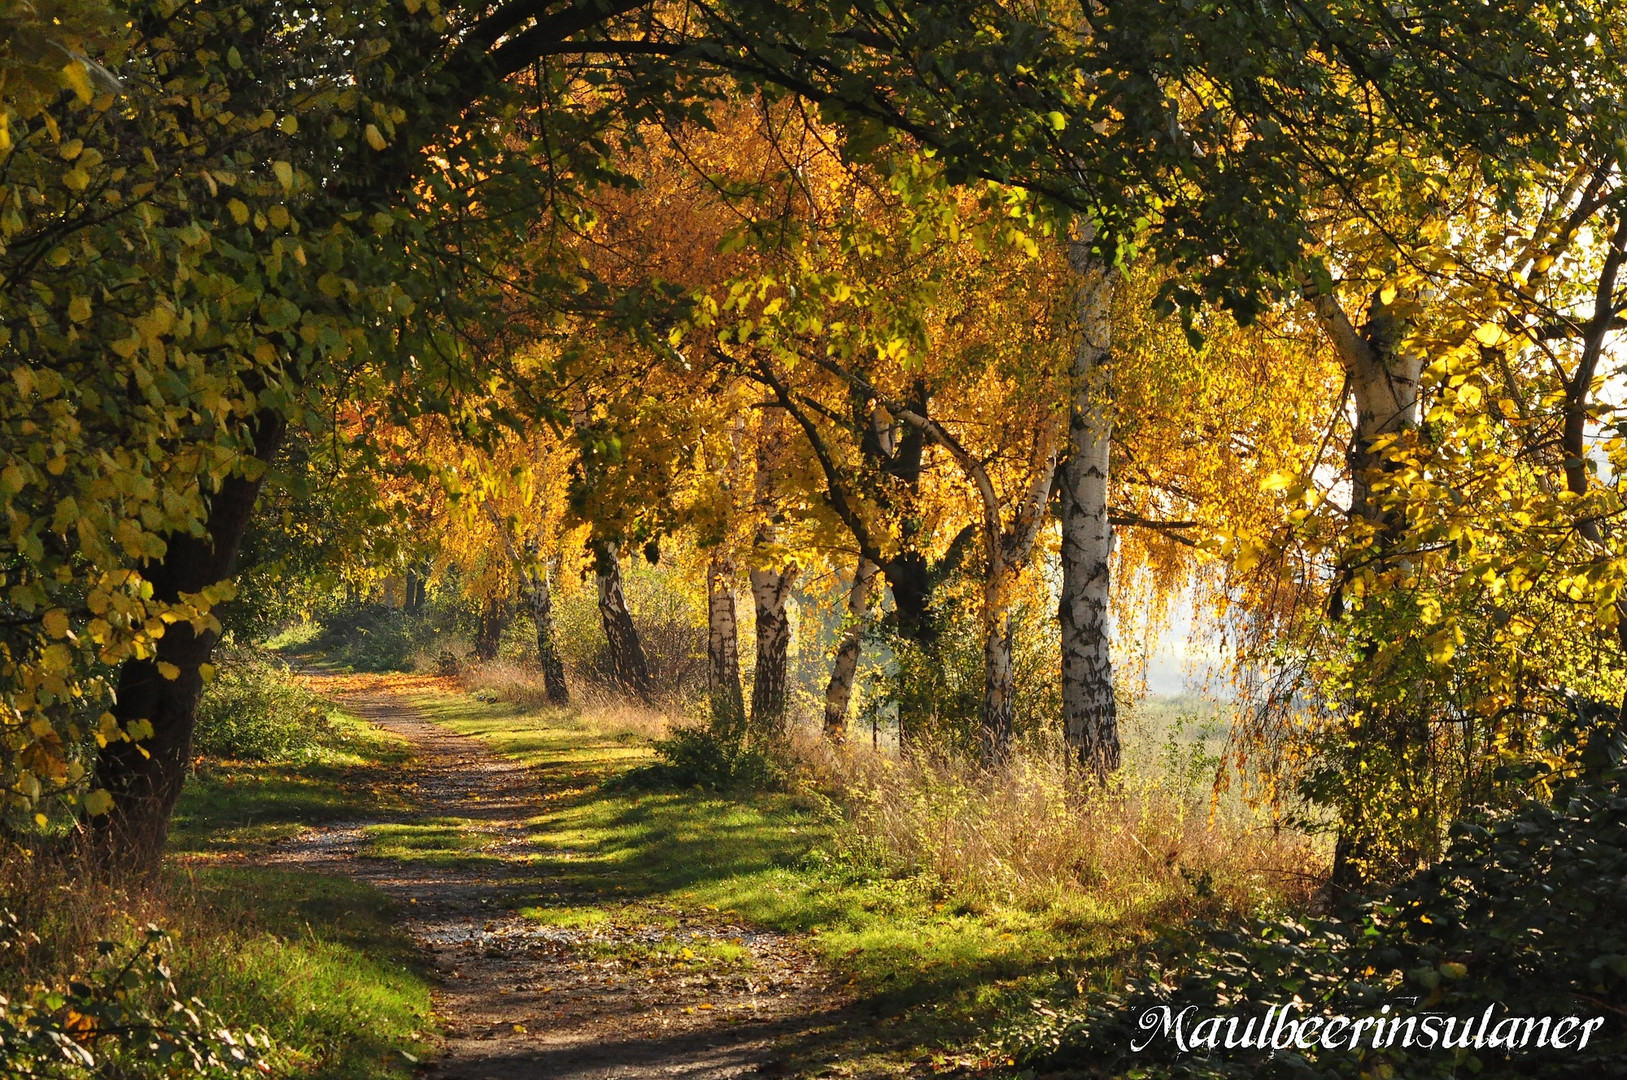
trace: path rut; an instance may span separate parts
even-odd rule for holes
[[[438,979],[437,1012],[448,1033],[443,1055],[421,1067],[424,1075],[438,1080],[622,1080],[650,1077],[710,1080],[786,1073],[785,1058],[774,1051],[777,1042],[810,1030],[843,1004],[841,992],[793,938],[732,923],[719,916],[586,893],[577,902],[602,907],[607,921],[587,929],[552,926],[519,915],[516,905],[554,887],[527,858],[541,839],[524,822],[546,811],[543,781],[530,769],[492,754],[480,741],[439,727],[388,691],[329,693],[351,712],[409,740],[415,753],[396,781],[412,811],[389,818],[318,826],[272,848],[260,862],[351,876],[374,885],[397,901],[407,930],[427,953]],[[367,856],[369,824],[433,824],[456,817],[481,838],[486,859],[438,865]],[[721,969],[661,962],[722,941],[750,955]]]

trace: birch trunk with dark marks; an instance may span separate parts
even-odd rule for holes
[[[1112,271],[1093,251],[1087,240],[1074,240],[1068,249],[1073,281],[1076,343],[1073,368],[1074,396],[1070,412],[1068,448],[1060,469],[1060,500],[1062,583],[1059,606],[1064,730],[1069,749],[1086,772],[1101,778],[1120,767],[1120,751],[1109,626],[1110,562],[1113,538],[1108,509],[1110,448],[1113,424],[1110,373]]]
[[[1358,332],[1335,296],[1313,296],[1313,305],[1343,365],[1355,407],[1355,422],[1347,461],[1352,494],[1350,516],[1382,524],[1380,510],[1372,504],[1372,481],[1377,471],[1383,468],[1382,456],[1374,450],[1374,443],[1382,437],[1396,435],[1417,425],[1419,383],[1424,365],[1422,354],[1401,350],[1408,322],[1374,296],[1362,328]]]
[[[708,566],[707,579],[708,601],[708,686],[713,728],[719,734],[729,738],[739,737],[746,718],[738,654],[738,628],[734,589],[735,568],[731,559],[715,554]]]
[[[983,758],[987,764],[998,764],[1009,752],[1014,729],[1015,679],[1012,658],[1012,624],[1010,615],[1002,606],[992,619],[986,619],[984,629],[984,683],[981,721]]]
[[[799,568],[793,563],[783,570],[763,569],[751,571],[750,577],[755,613],[756,661],[750,719],[750,729],[754,737],[761,740],[776,740],[784,736],[788,694],[788,655],[791,634],[786,604]]]
[[[543,674],[545,694],[551,704],[563,706],[569,701],[563,666],[557,647],[552,615],[551,591],[546,563],[540,559],[534,542],[528,542],[523,553],[511,532],[509,524],[492,503],[486,502],[485,509],[504,545],[525,596],[532,610],[540,666]]]
[[[113,798],[112,810],[89,820],[93,848],[104,865],[143,873],[157,868],[175,806],[185,779],[203,684],[201,665],[208,662],[219,635],[213,629],[196,630],[189,620],[169,624],[152,658],[126,661],[120,666],[113,715],[123,725],[146,720],[153,734],[139,742],[111,741],[98,753],[96,780]],[[163,559],[142,571],[157,602],[177,603],[183,594],[197,593],[230,579],[269,463],[280,447],[285,427],[280,417],[263,417],[253,426],[253,477],[233,474],[209,498],[204,536],[170,535]],[[164,678],[160,665],[174,665],[177,675]]]
[[[870,597],[879,569],[873,561],[860,557],[847,597],[847,624],[834,656],[831,676],[826,689],[823,732],[826,738],[838,743],[845,741],[848,727],[848,715],[855,676],[865,631]]]
[[[754,740],[775,741],[784,736],[787,707],[790,631],[787,603],[798,569],[794,562],[778,568],[771,561],[783,557],[776,552],[780,511],[775,475],[783,460],[786,437],[783,429],[784,411],[770,408],[763,413],[756,450],[755,489],[755,514],[759,522],[754,540],[753,561],[749,576],[754,605],[756,654],[748,731]]]
[[[535,629],[539,661],[542,671],[546,697],[550,704],[564,706],[569,704],[569,693],[565,678],[564,667],[558,648],[552,613],[551,588],[546,565],[535,564],[528,570],[523,580],[531,605]]]
[[[626,602],[621,576],[618,545],[615,541],[600,541],[595,546],[599,611],[608,646],[614,677],[624,689],[646,698],[652,691],[648,663]]]

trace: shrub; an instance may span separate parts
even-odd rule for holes
[[[251,1032],[234,1034],[196,998],[181,998],[164,958],[168,942],[165,932],[149,925],[140,944],[128,949],[107,940],[97,943],[97,959],[89,969],[53,987],[35,986],[22,994],[0,998],[0,1077],[65,1080],[89,1076],[137,1078],[223,1076],[261,1069],[266,1042]],[[0,953],[25,943],[15,914],[0,911]]]
[[[204,689],[194,741],[194,751],[205,756],[243,760],[275,760],[307,750],[316,745],[327,728],[325,701],[296,681],[287,665],[262,650],[238,647],[222,650],[215,679]]]
[[[1445,859],[1344,915],[1305,922],[1263,921],[1237,933],[1210,930],[1167,945],[1125,992],[1065,1007],[1037,1003],[1035,1022],[1011,1038],[1007,1050],[1025,1063],[1104,1076],[1131,1070],[1145,1077],[1434,1076],[1627,1076],[1627,1039],[1619,1019],[1619,1003],[1627,1000],[1627,778],[1620,730],[1598,729],[1558,767],[1534,769],[1526,781],[1550,793],[1520,809],[1456,825]],[[1379,1016],[1387,1005],[1395,1012],[1479,1021],[1492,1006],[1494,1024],[1510,1017],[1593,1017],[1615,1013],[1583,1049],[1505,1051],[1476,1044],[1451,1051],[1389,1045],[1353,1050],[1341,1040],[1283,1051],[1234,1049],[1182,1054],[1172,1040],[1160,1038],[1132,1056],[1132,1039],[1148,1009],[1197,1007],[1192,1016],[1262,1017],[1270,1006],[1298,1001],[1301,1015]],[[1595,767],[1603,755],[1615,761],[1608,769]]]
[[[714,790],[749,789],[766,789],[779,786],[784,780],[783,769],[772,756],[759,749],[701,727],[678,727],[669,737],[656,740],[653,745],[660,762],[624,774],[623,784],[640,787],[696,787]]]

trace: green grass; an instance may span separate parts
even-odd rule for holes
[[[394,906],[382,893],[364,884],[330,875],[237,867],[208,867],[178,874],[198,908],[191,918],[226,929],[183,931],[174,964],[184,986],[232,1022],[263,1025],[279,1048],[272,1061],[282,1075],[340,1080],[383,1080],[411,1075],[411,1059],[428,1055],[435,1042],[428,977],[414,944],[394,926]]]
[[[393,823],[368,826],[363,832],[369,839],[360,852],[361,857],[424,862],[442,865],[482,862],[498,863],[502,860],[482,854],[496,843],[495,839],[475,831],[475,823],[463,818],[437,818],[406,824]]]
[[[171,828],[169,851],[182,855],[222,854],[257,850],[298,833],[306,826],[387,814],[402,809],[402,804],[388,792],[391,776],[409,755],[405,742],[337,709],[328,713],[328,730],[317,747],[285,761],[261,762],[204,761],[189,780]]]
[[[874,1055],[913,1057],[932,1048],[963,1045],[991,1022],[1055,987],[1102,977],[1115,953],[1129,943],[1109,911],[1093,909],[1088,900],[1055,904],[1040,913],[993,905],[974,910],[945,903],[933,881],[892,875],[876,866],[833,854],[838,848],[835,815],[812,798],[776,793],[725,794],[634,789],[603,782],[654,759],[649,747],[597,732],[565,710],[527,710],[462,694],[420,693],[411,702],[438,723],[486,741],[495,751],[531,766],[539,777],[548,810],[531,820],[535,877],[548,884],[515,901],[526,915],[555,926],[596,927],[604,919],[596,899],[656,911],[669,907],[716,912],[728,919],[801,935],[814,952],[845,977],[862,1000],[861,1010],[893,1019],[884,1046],[805,1047],[807,1054],[840,1057],[853,1067],[880,1067]]]
[[[232,865],[229,854],[258,848],[318,823],[384,817],[405,807],[389,793],[389,781],[409,755],[405,743],[360,720],[335,711],[321,746],[290,761],[266,763],[208,762],[200,769],[183,794],[172,836],[169,881],[180,942],[174,964],[184,986],[233,1023],[263,1025],[279,1047],[273,1059],[277,1074],[331,1080],[394,1080],[412,1075],[413,1059],[431,1056],[438,1036],[431,1016],[430,981],[417,948],[395,925],[394,903],[376,888],[346,878],[309,872]]]

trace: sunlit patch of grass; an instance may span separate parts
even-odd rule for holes
[[[592,930],[608,925],[610,920],[607,911],[601,907],[570,905],[546,906],[528,906],[520,907],[518,912],[522,917],[553,928],[573,930]]]
[[[363,830],[368,840],[359,853],[362,857],[443,864],[468,862],[474,860],[497,861],[496,857],[484,854],[500,842],[495,838],[477,830],[475,823],[463,818],[444,817],[420,820],[410,823],[394,823],[371,825]]]
[[[750,970],[754,965],[754,959],[749,948],[736,942],[698,937],[672,936],[653,941],[637,936],[607,936],[588,937],[576,945],[577,951],[599,958],[616,958],[635,966],[650,966],[675,971],[731,971]]]

